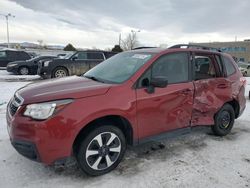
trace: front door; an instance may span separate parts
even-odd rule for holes
[[[194,87],[190,77],[189,70],[190,65],[189,60],[189,54],[181,52],[182,53],[176,53],[164,55],[157,59],[149,69],[145,72],[143,76],[139,79],[136,92],[137,96],[137,117],[139,133],[139,139],[145,138],[169,131],[190,126],[191,115],[192,111],[193,99]],[[167,77],[168,81],[167,87],[163,88],[154,88],[154,92],[148,92],[148,88],[150,80],[155,77]]]
[[[81,75],[88,71],[89,69],[89,63],[87,57],[87,52],[81,51],[79,52],[78,52],[72,57],[72,61],[70,67],[70,68],[72,75]]]

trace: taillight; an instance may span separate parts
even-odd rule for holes
[[[246,78],[242,77],[241,76],[240,81],[244,87],[245,86],[247,85],[247,81]]]

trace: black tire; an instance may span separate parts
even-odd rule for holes
[[[52,74],[52,78],[58,78],[65,77],[69,75],[67,69],[63,67],[58,67],[54,69]]]
[[[21,66],[20,68],[19,66],[18,73],[20,75],[29,75],[30,73],[30,72],[29,68],[25,66]]]
[[[243,75],[245,78],[247,76],[247,72],[244,72]]]
[[[230,104],[225,104],[216,114],[214,119],[215,121],[215,125],[212,126],[212,130],[215,135],[220,136],[224,136],[230,133],[231,129],[233,128],[235,117],[235,112],[233,108]]]
[[[82,170],[87,174],[93,176],[97,176],[105,174],[111,171],[116,168],[121,161],[123,157],[126,150],[126,140],[124,135],[122,131],[118,128],[114,126],[110,125],[104,125],[106,126],[101,126],[93,130],[82,140],[76,153],[76,157],[79,165]],[[99,145],[98,139],[99,141],[101,137],[102,142]]]

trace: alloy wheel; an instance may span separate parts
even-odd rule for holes
[[[59,69],[57,70],[56,70],[55,74],[55,78],[66,77],[67,75],[67,74],[64,70],[60,69]]]
[[[85,156],[88,166],[94,170],[104,170],[108,168],[114,164],[117,160],[119,157],[121,150],[121,142],[118,136],[115,134],[111,132],[105,132],[99,134],[91,140],[89,144],[88,145]]]
[[[28,75],[29,73],[29,69],[27,67],[23,67],[19,69],[21,70],[19,71],[21,75]]]

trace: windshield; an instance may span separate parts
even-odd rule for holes
[[[129,52],[124,52],[116,55],[103,62],[84,74],[85,77],[92,78],[112,83],[121,83],[127,80],[141,67],[149,60],[152,58],[153,54],[151,53],[130,52]]]
[[[37,61],[43,58],[41,56],[37,56],[37,57],[32,58],[26,61]]]
[[[72,52],[73,53],[69,53],[63,57],[60,58],[64,59],[70,59],[71,57],[74,53]]]

